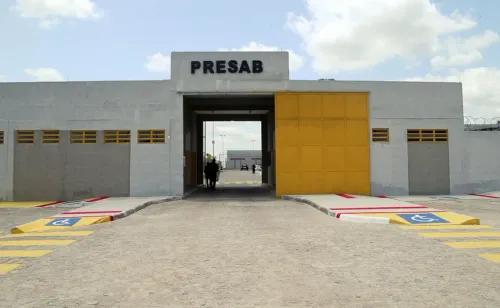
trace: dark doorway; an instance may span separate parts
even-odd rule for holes
[[[260,122],[260,140],[261,158],[254,157],[256,162],[260,162],[261,183],[265,186],[274,187],[274,95],[226,95],[222,96],[216,95],[184,95],[184,189],[187,193],[204,184],[203,168],[207,158],[207,154],[218,154],[212,148],[211,135],[204,140],[205,123],[232,121],[239,122]],[[224,157],[223,167],[227,162]],[[237,184],[232,186],[239,188]],[[247,186],[242,183],[241,187]]]

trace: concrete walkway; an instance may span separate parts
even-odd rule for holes
[[[110,216],[112,221],[114,220],[125,217],[150,205],[179,199],[178,197],[166,196],[162,196],[158,197],[113,197],[91,202],[84,206],[79,208],[63,212],[52,217],[81,217],[104,216]]]
[[[21,225],[15,227],[11,229],[11,233],[22,233],[46,231],[58,231],[65,230],[72,227],[81,227],[111,221],[125,217],[150,205],[179,199],[179,197],[165,196],[159,197],[117,197],[101,199],[91,202],[86,203],[86,205],[79,208],[66,211],[44,218],[40,219]]]
[[[376,197],[345,194],[328,194],[326,195],[295,195],[283,196],[284,199],[297,201],[306,203],[311,205],[328,215],[344,220],[356,222],[389,224],[387,223],[406,224],[423,224],[427,221],[433,224],[479,224],[479,220],[473,217],[458,214],[439,209],[429,207],[425,205],[413,203],[386,197]],[[415,215],[414,220],[411,215]]]

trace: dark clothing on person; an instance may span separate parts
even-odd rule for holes
[[[252,166],[252,172],[254,175],[256,170],[256,166],[254,163]]]
[[[205,170],[205,175],[208,181],[207,186],[211,189],[215,189],[217,178],[217,174],[219,170],[219,167],[217,163],[213,160],[206,165]]]

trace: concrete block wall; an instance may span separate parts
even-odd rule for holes
[[[0,119],[0,128],[4,133],[4,144],[0,144],[0,200],[8,200],[12,199],[13,189],[12,175],[13,169],[13,156],[11,153],[10,149],[13,148],[13,139],[9,131],[9,121]]]
[[[260,82],[256,81],[220,80],[209,78],[194,80],[188,83],[176,82],[176,90],[185,93],[220,94],[225,93],[272,94],[278,91],[317,92],[369,92],[370,128],[385,127],[390,129],[391,139],[389,144],[372,144],[370,152],[371,162],[371,194],[402,195],[408,194],[408,157],[406,137],[406,130],[413,128],[446,128],[449,132],[450,168],[450,193],[466,193],[466,170],[463,166],[464,154],[463,108],[462,89],[460,83],[427,82],[395,82],[373,81],[308,81],[292,80]]]
[[[500,190],[500,131],[466,131],[464,141],[466,145],[464,153],[464,167],[467,171],[467,183],[464,190],[477,193]]]
[[[183,158],[182,147],[182,104],[170,81],[99,81],[97,82],[53,82],[31,83],[0,83],[0,125],[6,132],[7,148],[4,144],[0,148],[0,199],[12,199],[14,190],[13,183],[14,130],[25,129],[39,130],[44,129],[54,129],[63,130],[86,129],[100,130],[111,129],[131,129],[132,137],[130,156],[130,192],[131,196],[154,195],[179,195],[183,194],[182,165]],[[165,144],[137,144],[137,129],[166,129],[167,139]]]

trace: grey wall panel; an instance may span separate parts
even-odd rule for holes
[[[65,159],[64,144],[41,144],[40,133],[38,130],[35,134],[36,140],[35,144],[19,144],[15,143],[14,148],[14,200],[61,200],[65,197],[63,193],[64,179]]]
[[[130,191],[130,144],[103,144],[102,139],[102,132],[98,132],[98,144],[69,144],[69,132],[61,132],[61,142],[57,144],[41,144],[40,140],[33,144],[15,144],[14,194],[16,200],[72,200],[90,197],[98,195],[119,196],[128,196]]]
[[[449,148],[448,143],[424,143],[408,143],[408,162],[409,190],[410,194],[418,195],[421,194],[450,194],[450,188],[449,153]]]

